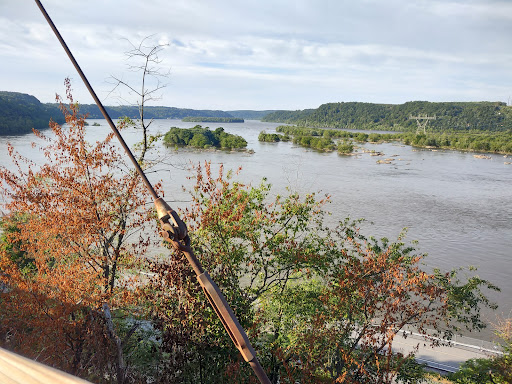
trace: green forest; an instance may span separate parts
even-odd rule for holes
[[[198,117],[193,116],[190,116],[183,118],[182,121],[187,122],[209,122],[230,123],[243,123],[244,119],[242,118],[228,117],[220,117],[196,116]]]
[[[249,120],[260,120],[265,116],[271,113],[276,112],[276,110],[263,110],[259,111],[253,110],[231,110],[225,112],[229,113],[229,114],[234,117],[241,118]]]
[[[282,135],[274,133],[266,133],[265,131],[261,131],[258,137],[258,141],[263,142],[272,142],[289,141],[291,140],[290,136],[286,134]]]
[[[246,140],[240,136],[227,133],[222,127],[217,128],[213,131],[209,130],[209,127],[203,128],[199,124],[194,127],[189,129],[173,127],[164,135],[164,143],[169,146],[187,146],[197,148],[209,148],[211,147],[225,149],[244,149],[247,145]]]
[[[210,117],[233,118],[229,113],[218,110],[199,110],[182,108],[158,106],[144,106],[144,117],[148,119],[182,119],[188,117]],[[138,106],[128,106],[104,106],[111,118],[115,119],[122,118],[126,116],[132,119],[136,119],[140,118],[140,112]],[[102,119],[103,117],[96,104],[80,104],[80,112],[92,119]]]
[[[34,127],[39,130],[48,128],[50,118],[59,123],[63,123],[64,119],[57,103],[41,103],[38,99],[31,95],[15,92],[0,91],[0,135],[12,135],[30,133]],[[244,122],[243,115],[258,119],[272,111],[233,111],[236,116],[224,111],[216,110],[199,110],[183,108],[156,106],[145,106],[144,111],[144,117],[148,119],[184,119],[182,121],[231,123],[236,122]],[[112,119],[118,119],[126,117],[133,119],[141,118],[138,106],[106,106],[105,108]],[[104,119],[96,104],[80,104],[80,112],[92,119]]]
[[[428,120],[427,130],[434,131],[454,130],[459,131],[507,131],[512,130],[512,108],[501,102],[441,102],[413,101],[398,105],[355,102],[344,102],[323,104],[319,108],[294,111],[279,111],[266,115],[261,121],[285,123],[308,127],[323,127],[353,129],[411,131],[415,131],[418,125],[415,116],[435,116],[435,120]]]
[[[30,95],[21,93],[0,91],[0,135],[18,135],[32,132],[33,128],[40,130],[48,128],[49,121],[52,119],[60,124],[65,120],[57,105],[49,105],[40,103],[38,99]]]

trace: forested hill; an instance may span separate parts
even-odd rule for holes
[[[265,116],[271,113],[273,113],[277,111],[275,110],[264,110],[260,111],[252,110],[235,110],[226,112],[236,118],[239,118],[249,120],[260,120]]]
[[[38,99],[30,95],[16,92],[0,91],[0,135],[10,135],[30,133],[32,128],[41,129],[48,128],[50,118],[59,123],[63,123],[64,119],[57,103],[40,103]],[[222,111],[218,110],[200,110],[184,108],[157,106],[145,106],[145,118],[166,119],[182,119],[186,118],[217,119],[224,121],[235,119],[253,119],[258,120],[276,110],[255,111],[251,110]],[[138,106],[107,106],[105,107],[111,118],[116,119],[127,116],[133,119],[140,118]],[[80,113],[88,115],[89,118],[104,118],[95,104],[80,104]]]
[[[149,119],[153,118],[158,119],[182,119],[186,117],[208,117],[231,118],[234,117],[226,112],[218,110],[198,110],[181,108],[158,106],[146,106],[144,109],[144,117]],[[127,116],[133,119],[140,118],[138,106],[105,106],[105,108],[112,119],[115,119]],[[80,104],[80,112],[83,114],[88,114],[88,118],[103,118],[98,108],[95,104]]]
[[[61,112],[56,105],[51,105],[43,104],[35,97],[27,94],[12,92],[0,91],[0,135],[13,135],[29,133],[34,128],[41,130],[49,127],[50,118],[59,123],[64,122],[64,118]]]
[[[512,130],[512,108],[501,102],[439,102],[413,101],[398,105],[355,102],[346,102],[322,104],[320,108],[294,111],[277,111],[265,116],[261,121],[295,124],[299,126],[357,129],[400,130],[406,131],[416,130],[417,124],[416,119],[410,119],[410,116],[436,116],[436,120],[429,120],[427,128],[434,131],[447,130],[467,130],[500,131]]]

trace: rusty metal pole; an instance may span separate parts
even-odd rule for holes
[[[262,384],[271,384],[257,357],[244,329],[239,323],[231,308],[220,290],[203,268],[195,256],[190,245],[190,239],[188,235],[186,226],[176,213],[156,192],[138,163],[105,109],[56,27],[43,6],[40,0],[34,0],[61,44],[90,93],[104,117],[123,147],[153,198],[162,228],[162,236],[178,250],[183,252],[196,275],[198,281],[230,337],[244,359],[251,367]]]
[[[155,204],[162,228],[162,235],[164,239],[172,244],[174,248],[183,253],[194,270],[197,279],[208,299],[222,323],[228,334],[246,362],[247,361],[262,384],[270,384],[271,383],[261,365],[243,327],[241,326],[231,308],[219,288],[203,268],[195,256],[190,245],[190,239],[187,232],[186,226],[176,213],[162,198],[155,200]]]

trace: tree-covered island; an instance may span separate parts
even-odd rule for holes
[[[280,126],[276,128],[277,132],[293,136],[293,143],[305,147],[325,151],[338,150],[339,153],[346,153],[350,147],[348,140],[362,143],[369,142],[378,143],[376,142],[400,141],[407,145],[425,148],[436,148],[506,154],[512,154],[512,131],[496,132],[466,131],[468,132],[453,131],[418,133],[412,132],[390,133],[376,133],[352,132],[336,129],[307,128],[288,126]]]
[[[223,149],[241,149],[246,148],[247,142],[243,137],[225,132],[223,127],[219,127],[212,131],[207,127],[203,128],[199,124],[190,129],[173,127],[164,135],[164,143],[168,146],[184,146],[198,148],[211,148],[211,147]]]
[[[274,133],[266,133],[265,131],[261,131],[258,137],[258,141],[263,142],[272,142],[289,141],[292,139],[291,138],[288,134],[282,135]]]

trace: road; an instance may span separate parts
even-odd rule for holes
[[[405,339],[400,335],[393,340],[393,351],[406,354],[412,351],[419,344],[419,350],[415,353],[417,362],[425,363],[430,367],[440,371],[449,372],[453,372],[457,371],[460,365],[467,360],[475,358],[488,358],[493,355],[492,350],[482,348],[468,344],[460,343],[453,343],[453,345],[431,347],[429,342],[424,341],[420,336],[410,335]],[[500,353],[497,349],[493,354]]]

